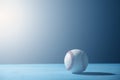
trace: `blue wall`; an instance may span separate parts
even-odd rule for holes
[[[83,50],[88,54],[89,58],[89,62],[93,63],[94,62],[98,63],[99,62],[106,63],[117,62],[115,63],[120,62],[120,46],[120,31],[119,33],[120,27],[120,10],[119,6],[120,4],[119,0],[30,0],[32,1],[21,2],[22,6],[23,4],[27,5],[25,7],[27,11],[24,13],[28,16],[24,21],[26,24],[20,27],[24,27],[24,31],[23,29],[20,34],[23,34],[23,36],[18,38],[21,41],[16,41],[16,39],[12,39],[14,40],[8,44],[3,43],[1,44],[6,46],[8,47],[0,47],[1,51],[0,52],[0,63],[63,63],[63,60],[66,52],[71,49],[78,48]],[[18,45],[13,45],[13,44],[17,44]]]

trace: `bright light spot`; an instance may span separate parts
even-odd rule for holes
[[[0,5],[0,41],[4,42],[4,41],[8,40],[7,41],[11,39],[16,38],[18,36],[20,36],[22,30],[22,26],[24,23],[25,14],[24,9],[21,5],[19,5],[15,2],[9,3],[11,2],[4,1],[6,2],[1,2]]]
[[[0,9],[0,24],[3,26],[8,26],[15,23],[17,19],[17,15],[16,17],[17,13],[17,11],[13,10],[9,10],[12,8],[8,7],[10,8],[4,8]]]

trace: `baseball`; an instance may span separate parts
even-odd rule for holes
[[[71,71],[73,73],[80,73],[84,71],[85,71],[86,67],[87,69],[88,62],[88,58],[86,53],[79,49],[74,49],[69,51],[68,51],[65,56],[64,61],[65,66],[67,70]]]

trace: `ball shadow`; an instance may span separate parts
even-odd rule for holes
[[[80,75],[84,75],[95,76],[99,76],[112,75],[116,75],[114,73],[102,72],[84,72],[82,73],[74,73],[72,74]]]

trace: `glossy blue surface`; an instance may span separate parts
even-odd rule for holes
[[[0,67],[0,80],[120,80],[120,64],[89,64],[88,68],[87,69],[84,73],[80,74],[72,74],[71,72],[67,71],[66,70],[63,64],[1,64]]]

